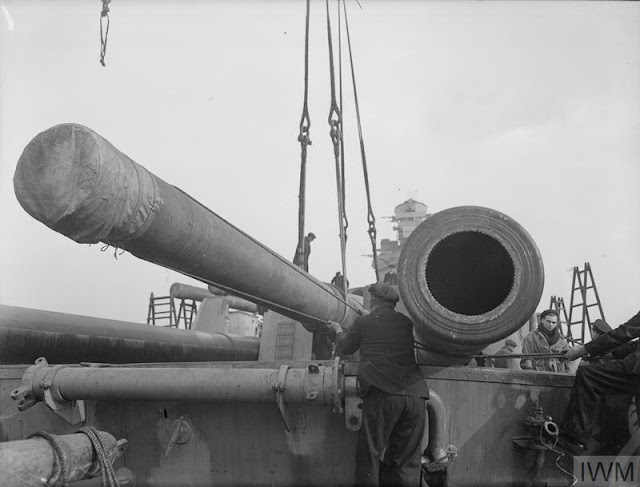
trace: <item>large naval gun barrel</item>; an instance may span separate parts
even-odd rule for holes
[[[80,243],[102,242],[127,250],[137,257],[170,268],[300,321],[311,331],[328,319],[349,327],[362,307],[356,300],[345,299],[336,287],[322,283],[237,228],[177,188],[168,184],[133,161],[101,136],[79,124],[62,124],[40,133],[26,147],[19,161],[14,178],[15,191],[20,203],[29,214],[49,227]],[[415,230],[403,248],[398,268],[401,299],[414,322],[422,362],[437,365],[468,363],[468,357],[520,328],[533,314],[541,296],[543,281],[542,262],[535,243],[517,222],[497,211],[478,207],[462,207],[444,211],[430,217]]]
[[[20,204],[32,216],[54,230],[80,243],[103,242],[128,251],[141,259],[161,265],[232,293],[302,322],[309,330],[331,319],[349,327],[362,307],[355,299],[345,299],[337,288],[319,281],[234,226],[179,189],[170,185],[135,162],[98,134],[83,126],[75,124],[61,124],[38,134],[22,152],[14,177],[14,189]]]
[[[422,363],[436,365],[466,363],[466,356],[478,354],[485,347],[515,332],[534,314],[543,290],[544,274],[541,256],[531,236],[513,219],[498,211],[478,206],[466,206],[444,210],[429,217],[414,230],[402,248],[398,266],[399,289],[402,300],[414,322],[414,328],[419,348],[418,353]]]
[[[111,363],[174,362],[247,361],[257,361],[259,351],[259,338],[254,337],[180,330],[173,328],[163,327],[63,313],[0,305],[0,364],[20,364],[32,363],[41,356],[46,356],[50,363],[104,362]]]

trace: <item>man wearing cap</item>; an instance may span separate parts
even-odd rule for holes
[[[608,332],[613,329],[602,319],[596,319],[590,326],[592,339],[595,339]],[[611,350],[604,355],[608,358],[589,358],[589,363],[597,362],[601,362],[609,359],[613,355]],[[622,347],[627,348],[628,343],[615,348],[617,349]]]
[[[612,328],[602,319],[596,319],[591,326],[592,338],[594,339],[612,330]]]
[[[293,261],[294,264],[300,267],[307,272],[309,271],[309,264],[308,264],[310,252],[310,245],[312,241],[316,239],[316,235],[311,231],[307,236],[304,237],[303,247],[302,252],[299,247],[296,248],[296,252]]]
[[[640,335],[640,312],[625,323],[616,328],[601,335],[585,345],[575,345],[561,359],[565,361],[574,360],[587,353],[597,356],[611,351],[614,356],[624,358],[602,361],[595,361],[578,368],[569,402],[560,426],[561,430],[559,446],[563,447],[573,453],[583,452],[599,414],[603,396],[640,393],[640,352],[637,348],[631,353],[626,354],[633,345],[626,345]]]
[[[599,357],[606,357],[606,361],[612,357],[618,359],[623,359],[628,355],[634,352],[638,349],[638,340],[636,339],[613,348],[609,350],[604,354],[598,354]],[[596,339],[613,329],[602,319],[598,319],[591,325],[592,335],[592,339]],[[602,361],[605,359],[592,358],[589,362],[594,361]]]
[[[337,350],[349,355],[359,349],[361,358],[359,365],[358,377],[360,394],[363,398],[363,423],[359,433],[356,452],[355,485],[387,485],[420,486],[421,445],[425,427],[426,400],[429,396],[429,389],[419,368],[416,364],[414,352],[413,324],[409,318],[394,309],[400,297],[391,286],[379,283],[368,287],[370,314],[356,318],[350,329],[343,331],[339,324],[331,322],[330,327],[336,334]]]
[[[498,368],[518,369],[517,359],[504,357],[497,357],[492,360],[493,367]],[[513,354],[517,344],[513,339],[507,339],[504,345],[501,349],[496,352],[497,355],[506,355]]]

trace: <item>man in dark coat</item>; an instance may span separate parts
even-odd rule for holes
[[[391,265],[388,272],[385,275],[383,281],[386,284],[393,285],[397,285],[398,283],[397,275],[395,271],[395,266]]]
[[[598,338],[600,336],[612,330],[612,328],[602,319],[596,319],[591,326],[592,335],[592,339]]]
[[[315,240],[316,236],[312,231],[306,236],[304,237],[303,248],[297,247],[295,255],[293,261],[294,264],[300,267],[307,272],[309,271],[309,257],[311,249],[311,242]]]
[[[342,290],[344,287],[345,283],[345,279],[343,275],[338,270],[335,275],[331,281],[331,284],[337,287]],[[346,280],[346,286],[348,289],[349,285],[349,281],[347,280]]]
[[[615,349],[614,356],[624,358],[593,362],[578,368],[568,405],[561,423],[561,445],[573,453],[579,453],[583,451],[597,419],[603,396],[640,393],[640,351],[622,350],[634,345],[621,346],[640,336],[640,312],[615,329],[601,335],[585,345],[575,345],[563,356],[562,360],[573,360],[586,354],[601,355],[610,350]]]
[[[368,315],[358,317],[349,330],[343,331],[339,324],[331,322],[331,328],[336,333],[337,349],[349,355],[359,349],[361,358],[358,375],[360,391],[363,401],[363,423],[359,434],[356,453],[355,485],[364,486],[392,485],[417,487],[420,482],[421,454],[421,444],[425,428],[426,401],[429,397],[429,389],[415,360],[414,350],[413,325],[410,319],[394,309],[400,297],[392,287],[384,284],[374,284],[368,288],[370,296],[369,307],[371,311]]]

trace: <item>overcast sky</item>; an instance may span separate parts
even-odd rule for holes
[[[547,280],[539,310],[547,307],[551,294],[570,299],[572,268],[590,261],[607,319],[614,327],[634,315],[640,307],[640,2],[462,2],[360,0],[347,2],[374,210],[380,238],[395,238],[387,217],[410,196],[428,205],[430,213],[461,205],[489,206],[514,218],[534,237],[543,258]],[[166,295],[172,283],[194,281],[125,254],[114,260],[113,251],[100,252],[101,245],[80,245],[50,230],[24,213],[14,196],[12,178],[21,151],[36,134],[58,123],[77,122],[92,128],[160,178],[180,188],[280,254],[292,258],[296,243],[300,149],[297,138],[303,95],[305,1],[170,2],[112,1],[105,68],[99,64],[101,2],[97,1],[3,1],[0,30],[0,303],[138,322],[145,321],[149,294]],[[314,0],[311,13],[310,90],[311,140],[308,161],[307,230],[317,234],[310,261],[310,273],[327,282],[340,267],[334,165],[326,122],[330,98],[325,3]],[[349,77],[345,71],[345,136],[347,148],[348,276],[352,286],[373,282],[366,218],[366,206]]]

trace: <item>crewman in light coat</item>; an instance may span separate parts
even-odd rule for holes
[[[559,323],[559,316],[556,310],[549,309],[544,311],[540,315],[538,328],[530,332],[523,340],[522,349],[522,354],[543,353],[563,353],[570,349],[567,340],[561,336],[558,325]],[[556,358],[546,358],[534,359],[522,357],[520,364],[521,368],[527,370],[534,370],[558,372],[572,372],[567,363],[563,362]]]

